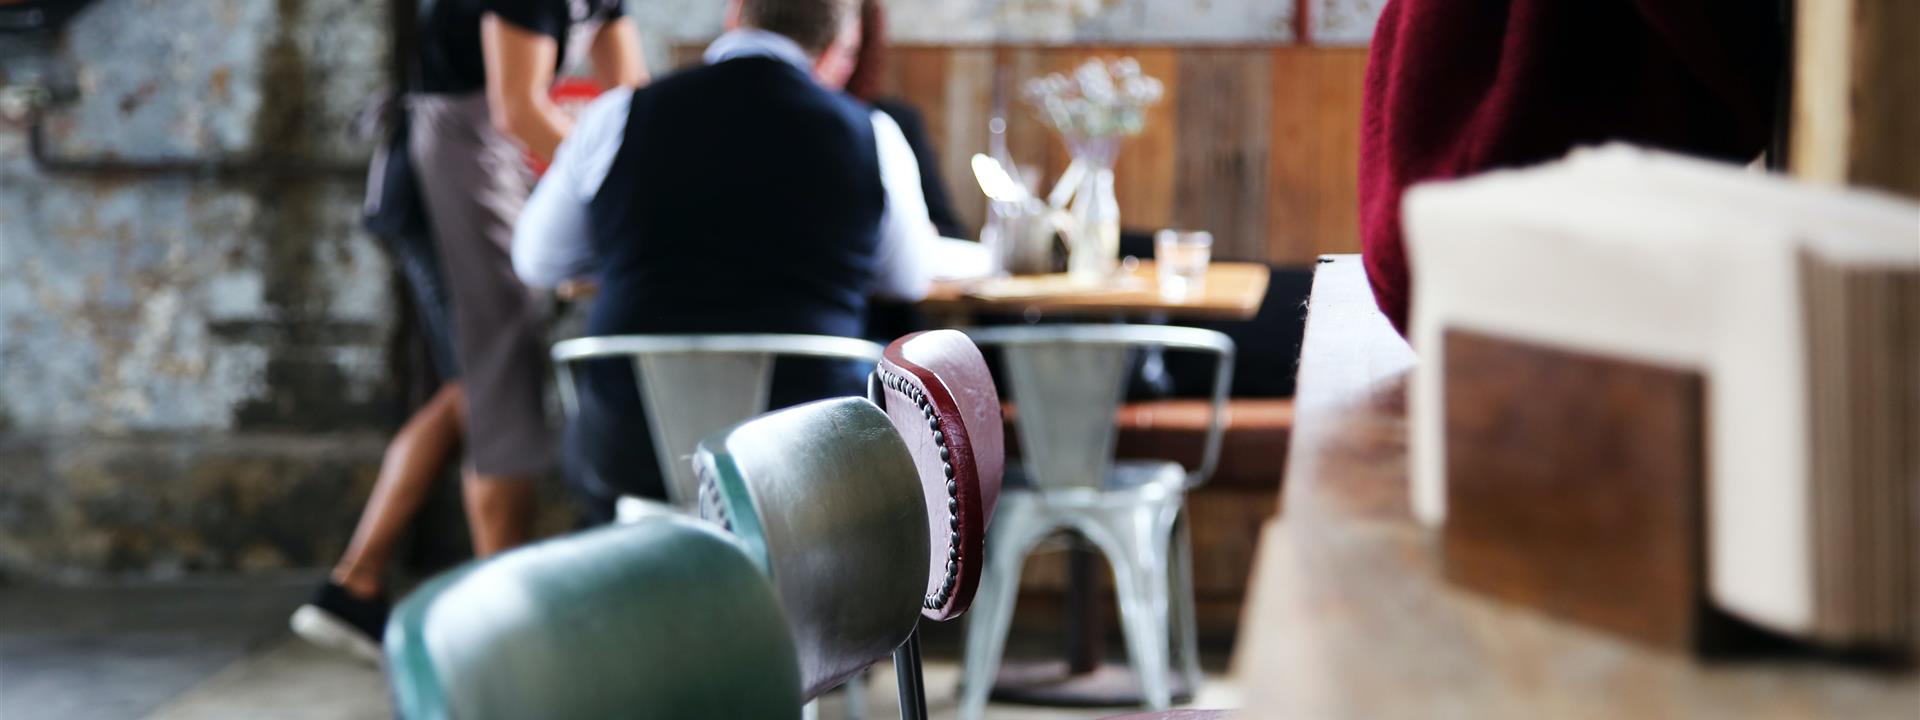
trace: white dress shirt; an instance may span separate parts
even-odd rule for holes
[[[583,110],[517,220],[511,254],[516,274],[529,287],[548,288],[595,271],[588,206],[607,176],[622,143],[633,90],[622,88],[607,91]],[[879,164],[886,197],[877,253],[875,294],[893,299],[918,300],[926,295],[932,280],[931,253],[938,234],[926,210],[916,156],[895,121],[876,109],[871,114]],[[811,60],[797,44],[782,35],[755,29],[740,29],[723,34],[704,53],[709,64],[745,57],[770,57],[786,61],[811,77]]]

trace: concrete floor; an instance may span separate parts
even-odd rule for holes
[[[288,720],[339,720],[391,717],[385,682],[377,668],[310,647],[285,631],[287,616],[309,590],[310,576],[147,584],[123,584],[84,588],[0,587],[0,720],[64,720],[281,718]],[[954,691],[959,671],[951,635],[930,638],[925,670],[932,717],[949,719],[955,715]],[[1097,718],[1125,713],[1124,709],[1067,710],[995,704],[988,717],[1021,720]],[[891,665],[884,663],[869,674],[866,718],[894,718],[894,686]],[[1216,663],[1209,663],[1209,677],[1193,707],[1235,707],[1239,692],[1220,677]],[[846,696],[837,693],[822,700],[822,718],[845,718]]]

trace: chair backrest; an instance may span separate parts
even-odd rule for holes
[[[922,615],[933,620],[947,620],[965,613],[978,586],[986,532],[998,497],[1004,470],[1004,430],[998,393],[980,351],[966,335],[951,329],[910,334],[891,342],[873,376],[870,397],[884,409],[912,453],[925,496],[930,543],[928,582],[922,602]]]
[[[738,543],[702,522],[682,516],[654,515],[629,525],[609,526],[543,542],[463,567],[424,584],[396,609],[386,631],[387,668],[399,715],[416,720],[443,718],[799,717],[800,679],[790,636],[771,585]]]
[[[817,697],[878,660],[888,657],[915,629],[928,570],[928,538],[924,497],[909,452],[885,415],[865,399],[839,397],[773,412],[717,434],[700,443],[693,462],[702,479],[701,515],[734,532],[770,577],[792,629],[801,669],[803,698]]]
[[[1000,348],[1008,395],[1016,408],[1022,458],[1029,477],[1040,487],[1057,488],[1098,488],[1113,464],[1117,411],[1125,396],[1131,350],[1153,350],[1208,353],[1217,357],[1208,428],[1201,466],[1189,470],[1189,484],[1198,484],[1210,477],[1218,460],[1232,373],[1233,342],[1216,331],[1185,327],[1111,324],[1107,325],[1042,325],[994,327],[968,331],[976,344]]]
[[[731,335],[632,335],[577,338],[557,343],[552,350],[564,409],[571,417],[577,409],[576,389],[570,368],[574,362],[608,358],[631,358],[670,504],[689,509],[697,502],[697,483],[686,460],[701,438],[767,410],[774,358],[779,357],[806,357],[877,362],[883,352],[880,345],[859,339],[831,336],[776,334],[739,334]]]

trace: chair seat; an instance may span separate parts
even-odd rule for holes
[[[1003,484],[1003,493],[1017,493],[1048,505],[1069,506],[1124,504],[1178,496],[1189,479],[1185,469],[1177,462],[1158,460],[1122,460],[1115,462],[1099,489],[1077,488],[1044,488],[1034,485],[1024,466],[1018,463],[1008,463]]]

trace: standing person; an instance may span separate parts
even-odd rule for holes
[[[935,235],[923,201],[914,153],[892,120],[835,90],[846,78],[847,46],[857,34],[851,0],[730,0],[726,32],[705,51],[707,65],[672,75],[631,93],[610,92],[588,107],[528,205],[514,236],[514,266],[527,284],[546,287],[583,274],[596,276],[599,289],[587,328],[594,335],[642,333],[798,333],[859,337],[870,295],[922,298],[932,282],[927,256]],[[665,497],[631,364],[599,361],[579,372],[578,412],[568,430],[569,477],[590,501],[589,518],[606,521],[618,494]],[[840,364],[795,361],[776,364],[770,398],[774,406],[864,391],[863,374]]]
[[[466,434],[462,489],[475,555],[485,557],[525,542],[532,519],[532,480],[548,471],[554,457],[542,399],[543,320],[530,291],[514,278],[509,252],[512,228],[533,181],[525,157],[546,161],[571,129],[571,121],[547,96],[554,77],[568,59],[591,58],[593,76],[602,87],[635,87],[647,81],[637,30],[617,0],[436,0],[425,5],[420,21],[414,91],[407,97],[408,149],[441,263],[453,317],[453,353],[461,381],[444,386],[395,438],[348,551],[312,600],[295,612],[291,625],[303,638],[376,660],[389,607],[383,577],[397,537],[418,510],[456,436]]]

